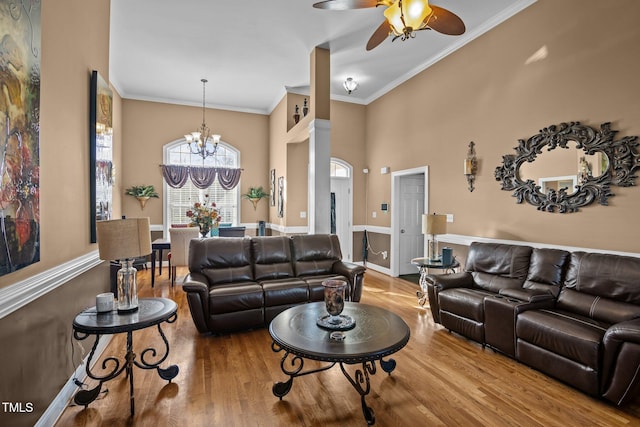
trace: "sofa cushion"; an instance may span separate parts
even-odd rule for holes
[[[569,252],[563,250],[540,248],[534,248],[531,256],[529,269],[527,277],[523,287],[527,289],[539,290],[548,292],[555,297],[558,296],[568,261],[570,256]]]
[[[575,252],[571,254],[571,259],[564,287],[580,292],[624,302],[635,304],[640,304],[640,258],[596,253]]]
[[[294,266],[296,276],[315,275],[328,274],[332,273],[333,264],[342,259],[339,241],[337,235],[294,235],[292,239]]]
[[[450,312],[467,319],[471,319],[477,322],[484,323],[484,299],[495,294],[483,290],[463,288],[455,288],[439,292],[438,297],[441,311]]]
[[[558,309],[569,311],[593,319],[609,324],[613,324],[629,320],[640,317],[640,306],[610,299],[579,292],[574,289],[565,288],[561,291],[556,305]]]
[[[251,246],[254,262],[254,272],[255,280],[279,279],[293,277],[293,269],[291,255],[291,239],[284,236],[269,236],[265,237],[255,238],[251,240]]]
[[[294,278],[287,278],[259,282],[263,289],[265,307],[277,306],[286,304],[303,303],[308,301],[308,287],[305,281]]]
[[[254,282],[242,282],[212,287],[209,293],[209,313],[213,315],[262,308],[264,304],[264,298],[262,286]]]
[[[464,269],[472,274],[476,286],[496,293],[503,288],[518,288],[522,286],[527,276],[532,249],[531,247],[524,246],[490,243],[483,243],[473,242],[470,246]]]
[[[192,239],[190,243],[189,258],[189,266],[190,272],[203,274],[207,279],[210,286],[239,282],[253,281],[253,271],[251,263],[250,238],[209,238],[205,239]]]
[[[573,313],[559,310],[543,310],[524,311],[517,316],[516,333],[518,338],[587,366],[597,371],[601,358],[601,343],[608,325]]]
[[[341,280],[349,283],[348,279],[344,276],[340,275],[334,275],[331,274],[327,275],[322,275],[301,277],[306,282],[309,289],[309,301],[322,301],[324,298],[324,288],[322,284],[325,280]],[[350,289],[348,285],[345,297],[347,300],[351,300]]]

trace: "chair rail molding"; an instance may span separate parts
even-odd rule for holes
[[[493,243],[509,244],[514,245],[530,246],[536,248],[547,248],[563,250],[571,252],[579,251],[593,253],[600,253],[633,257],[640,258],[640,253],[627,252],[607,250],[595,248],[587,248],[562,245],[558,245],[536,242],[518,241],[466,235],[452,234],[446,234],[444,235],[438,235],[439,242],[443,242],[465,246],[469,246],[472,242]]]
[[[96,250],[37,274],[14,284],[0,289],[0,319],[3,318],[49,292],[102,263],[103,261],[99,259],[98,251]]]

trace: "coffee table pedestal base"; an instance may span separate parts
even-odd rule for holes
[[[374,360],[369,360],[361,362],[361,367],[356,369],[353,375],[346,369],[345,365],[359,365],[359,363],[329,362],[327,365],[313,370],[304,371],[304,358],[285,350],[273,342],[272,349],[275,352],[285,351],[280,363],[281,370],[290,378],[285,382],[277,382],[273,385],[272,390],[273,394],[281,399],[291,390],[294,378],[327,370],[338,364],[341,370],[344,375],[361,397],[361,403],[363,414],[369,426],[375,424],[375,415],[373,409],[366,404],[365,398],[370,392],[370,376],[375,375],[377,370],[375,361],[378,360],[382,369],[390,375],[397,365],[394,359],[390,359],[386,361],[381,358]]]

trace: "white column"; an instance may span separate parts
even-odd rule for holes
[[[331,154],[330,145],[330,120],[316,119],[309,123],[309,159],[308,182],[308,224],[309,234],[326,234],[330,233],[330,158]]]

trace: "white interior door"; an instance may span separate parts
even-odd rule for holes
[[[352,246],[351,213],[351,201],[350,178],[331,177],[331,193],[335,194],[336,233],[339,239],[343,257],[347,261],[352,261]]]
[[[421,221],[425,203],[425,183],[424,174],[417,174],[415,175],[400,176],[399,194],[400,198],[399,215],[399,257],[398,261],[399,275],[417,273],[416,266],[410,263],[411,259],[424,256],[424,238]]]

